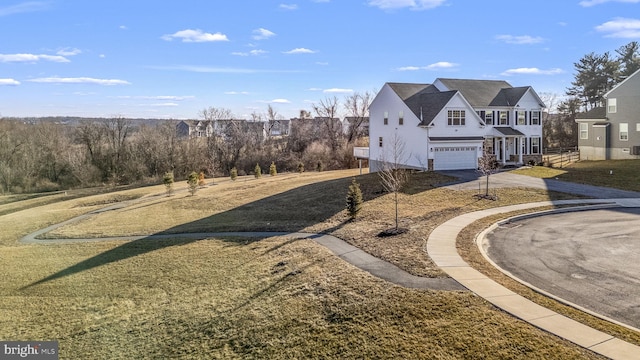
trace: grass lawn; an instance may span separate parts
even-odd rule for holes
[[[564,181],[608,187],[633,191],[640,191],[640,162],[636,160],[609,160],[607,161],[583,161],[572,164],[562,169],[542,167],[536,167],[519,169],[512,172],[516,173],[543,178],[557,178]]]
[[[425,241],[434,227],[459,214],[489,207],[563,198],[567,195],[528,189],[498,189],[499,201],[476,200],[470,192],[433,187],[451,179],[432,173],[415,174],[400,198],[401,226],[411,229],[407,234],[381,239],[375,235],[393,225],[393,197],[382,192],[376,175],[358,176],[366,202],[360,218],[349,223],[344,210],[347,187],[357,170],[333,172],[286,174],[258,179],[243,176],[236,181],[220,180],[190,197],[184,191],[167,198],[160,186],[70,200],[0,216],[0,271],[5,280],[0,286],[0,340],[59,339],[62,358],[440,358],[541,358],[599,358],[583,349],[549,335],[498,310],[469,292],[436,292],[399,288],[350,266],[313,241],[277,237],[262,239],[176,239],[37,245],[18,245],[17,240],[29,232],[98,208],[118,197],[140,201],[128,207],[103,213],[53,231],[47,237],[74,237],[211,231],[262,230],[329,232],[420,276],[443,276],[424,252]]]

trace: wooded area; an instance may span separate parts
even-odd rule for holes
[[[158,120],[156,124],[134,125],[131,120],[121,117],[85,120],[71,126],[48,121],[28,122],[12,119],[0,119],[0,193],[42,192],[84,187],[129,184],[161,183],[165,173],[172,172],[177,180],[183,180],[192,172],[203,172],[209,176],[228,176],[231,169],[236,168],[239,175],[252,174],[257,163],[265,171],[273,162],[279,171],[298,171],[302,166],[309,171],[351,168],[357,165],[352,153],[353,146],[367,146],[368,140],[363,134],[363,124],[368,115],[368,106],[372,95],[355,93],[341,102],[335,97],[323,100],[313,108],[318,117],[336,114],[343,108],[346,115],[357,119],[344,130],[329,118],[318,121],[293,121],[289,136],[265,137],[256,131],[246,131],[245,121],[233,121],[210,137],[179,137],[176,131],[177,120]],[[203,120],[229,119],[234,116],[228,109],[211,107],[200,112],[199,117]],[[265,115],[254,114],[252,121],[265,121],[282,118],[270,105]]]

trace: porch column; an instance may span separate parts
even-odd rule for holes
[[[506,159],[507,155],[506,148],[506,143],[507,139],[506,137],[502,137],[502,147],[501,151],[502,157],[502,164],[505,165],[506,165]]]
[[[523,164],[523,143],[524,137],[520,137],[519,139],[518,137],[518,151],[517,149],[518,157],[519,161],[518,159],[519,164]]]

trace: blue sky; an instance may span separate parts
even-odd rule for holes
[[[355,92],[376,91],[386,82],[407,82],[428,83],[439,77],[506,80],[515,86],[532,85],[537,92],[563,94],[573,78],[573,63],[590,52],[611,52],[628,42],[640,40],[640,0],[582,0],[541,1],[473,0],[238,0],[231,1],[64,0],[1,0],[0,10],[0,116],[118,116],[152,118],[197,118],[200,110],[210,106],[228,108],[239,118],[249,118],[252,112],[264,113],[270,103],[284,118],[295,117],[301,109],[310,110],[313,103],[334,95],[341,99]]]

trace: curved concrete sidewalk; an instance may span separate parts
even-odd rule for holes
[[[640,352],[640,346],[634,345],[592,328],[541,306],[523,297],[504,287],[473,268],[459,256],[456,246],[456,241],[458,233],[467,226],[476,221],[491,215],[552,205],[577,205],[591,203],[609,204],[613,206],[634,207],[640,207],[640,199],[623,198],[625,199],[591,199],[550,201],[508,206],[499,208],[495,208],[464,214],[448,221],[433,230],[427,242],[427,252],[436,265],[465,287],[493,304],[499,308],[537,327],[612,359],[637,359]]]
[[[188,238],[204,239],[211,237],[233,236],[238,237],[264,237],[283,236],[304,239],[310,239],[329,249],[340,258],[357,267],[375,276],[400,286],[418,289],[461,291],[466,289],[452,278],[426,278],[413,275],[386,261],[375,257],[356,247],[349,244],[343,240],[331,235],[294,232],[221,232],[199,233],[161,234],[143,236],[132,236],[78,239],[66,239],[44,240],[37,239],[38,236],[70,223],[84,219],[92,215],[106,210],[105,209],[76,217],[61,223],[50,226],[32,233],[22,238],[20,243],[32,243],[47,244],[65,242],[117,241],[129,241],[147,239]],[[112,206],[107,210],[113,210]]]

